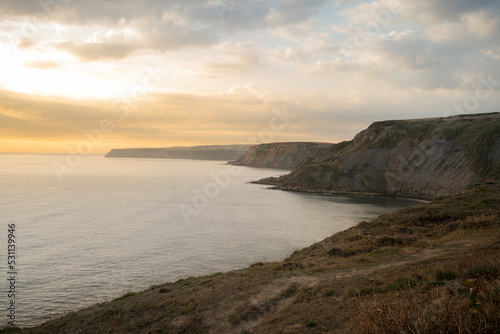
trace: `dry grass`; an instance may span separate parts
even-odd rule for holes
[[[496,249],[487,249],[471,252],[463,257],[455,260],[446,260],[423,265],[421,269],[413,272],[414,277],[418,277],[417,281],[407,280],[408,284],[385,294],[376,294],[358,299],[358,311],[351,324],[351,332],[356,333],[419,333],[423,334],[446,333],[499,333],[500,326],[500,251]]]
[[[447,289],[443,287],[428,291],[412,290],[373,297],[371,299],[359,301],[359,314],[353,319],[351,329],[352,333],[364,333],[368,334],[385,333],[416,333],[425,334],[448,333],[498,333],[500,322],[500,312],[498,301],[500,296],[498,282],[494,285],[483,280],[480,285],[480,297],[481,305],[471,306],[468,292],[458,296],[453,294]]]

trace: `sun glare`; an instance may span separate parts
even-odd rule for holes
[[[18,92],[29,94],[52,96],[57,96],[81,99],[105,99],[118,97],[120,92],[120,83],[109,80],[104,80],[90,76],[78,75],[62,71],[58,69],[23,69],[17,70],[15,75],[12,76],[5,88]]]

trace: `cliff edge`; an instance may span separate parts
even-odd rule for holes
[[[334,145],[330,143],[291,142],[283,142],[281,143],[274,143],[255,145],[249,148],[246,154],[233,163],[235,165],[287,169],[292,169],[296,167],[302,162],[310,157],[318,155],[325,150]]]
[[[497,179],[500,175],[500,112],[487,114],[464,115],[442,118],[384,121],[374,123],[367,129],[357,134],[353,140],[332,145],[306,160],[289,174],[278,178],[270,178],[257,181],[257,183],[273,185],[279,189],[297,191],[343,193],[361,193],[420,198],[432,198],[439,195],[451,195],[459,193],[478,180],[485,178]]]

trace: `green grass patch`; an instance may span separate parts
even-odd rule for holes
[[[480,278],[487,279],[494,279],[498,277],[500,273],[500,269],[496,266],[489,265],[485,265],[485,266],[478,267],[468,270],[465,275],[467,278],[480,279]]]
[[[369,254],[369,256],[383,256],[396,254],[400,252],[400,249],[395,247],[393,248],[386,248],[378,249]]]
[[[20,332],[21,330],[21,328],[17,327],[6,327],[2,329],[0,329],[0,333],[5,333]]]
[[[399,278],[395,280],[395,281],[391,286],[391,288],[395,290],[403,288],[416,286],[416,281],[404,278]]]
[[[438,281],[453,280],[457,277],[455,273],[451,271],[447,271],[439,270],[436,273],[436,280]]]
[[[117,298],[112,300],[112,302],[115,302],[126,299],[127,298],[131,297],[137,294],[138,293],[133,292],[129,292],[125,294],[120,297]]]
[[[315,327],[317,326],[316,322],[312,321],[310,321],[306,323],[306,327],[311,328]]]
[[[282,316],[278,316],[280,317],[277,317],[271,320],[270,323],[275,324],[281,322],[284,318]]]

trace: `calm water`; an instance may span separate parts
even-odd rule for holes
[[[283,170],[241,167],[230,175],[224,162],[184,160],[109,159],[95,155],[85,157],[82,164],[59,180],[52,169],[53,161],[64,163],[65,155],[38,155],[0,154],[0,253],[3,258],[0,268],[1,291],[7,291],[7,224],[16,224],[17,266],[16,323],[22,326],[32,325],[59,314],[120,296],[128,291],[143,290],[152,285],[195,275],[202,275],[244,267],[256,261],[282,259],[293,251],[321,240],[360,221],[372,218],[381,212],[388,212],[416,203],[409,200],[381,198],[311,195],[268,190],[266,186],[247,184],[252,180],[285,174]],[[2,322],[7,318],[8,297],[3,293],[0,308]]]

